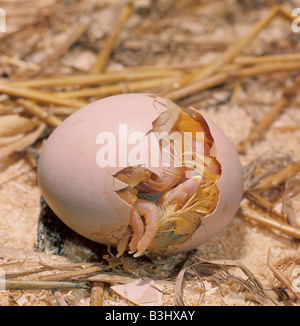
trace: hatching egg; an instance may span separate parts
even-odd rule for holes
[[[45,143],[38,162],[38,181],[45,200],[56,215],[69,227],[84,237],[99,243],[116,247],[118,257],[126,252],[137,257],[148,252],[161,255],[186,251],[196,248],[218,234],[234,217],[242,198],[243,190],[243,173],[239,158],[233,145],[219,127],[198,110],[191,108],[183,108],[168,100],[151,94],[140,93],[119,95],[104,98],[87,105],[70,116],[54,130]]]

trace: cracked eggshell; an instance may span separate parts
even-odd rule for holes
[[[110,243],[112,239],[120,237],[128,227],[131,206],[119,198],[115,191],[127,186],[111,176],[125,167],[112,166],[108,167],[99,167],[96,160],[97,154],[100,147],[98,133],[106,132],[116,136],[116,163],[121,159],[124,151],[119,152],[118,145],[122,146],[124,139],[119,134],[120,124],[126,124],[127,133],[138,132],[146,133],[153,128],[152,123],[163,111],[167,110],[167,101],[148,94],[126,94],[113,96],[93,102],[74,113],[55,129],[46,142],[41,153],[38,164],[38,182],[45,200],[53,211],[67,226],[88,239],[104,244]],[[160,174],[163,168],[151,168],[152,172]]]
[[[212,121],[203,114],[201,114],[206,121],[210,129],[211,134],[214,139],[215,145],[216,156],[222,168],[222,174],[220,178],[216,183],[219,190],[219,198],[217,206],[214,212],[210,215],[203,219],[202,224],[198,230],[193,235],[180,249],[169,248],[167,254],[183,252],[197,248],[215,236],[227,226],[234,217],[238,209],[243,196],[244,184],[243,170],[241,165],[240,160],[235,148],[223,131]],[[190,108],[189,109],[194,115],[196,118],[199,113],[196,109]]]
[[[124,144],[124,139],[118,137],[120,125],[126,124],[127,133],[138,132],[146,133],[152,129],[152,123],[159,115],[167,109],[168,101],[148,94],[128,94],[109,97],[90,104],[79,110],[68,118],[50,135],[40,155],[38,167],[38,181],[43,195],[48,204],[57,216],[72,229],[83,236],[99,243],[106,244],[111,243],[111,237],[119,238],[123,234],[128,225],[131,207],[118,196],[115,191],[127,186],[112,176],[126,166],[115,166],[102,168],[97,165],[97,154],[100,147],[98,137],[99,133],[108,132],[116,136],[116,149]],[[222,176],[216,183],[220,193],[218,204],[214,212],[203,220],[203,224],[187,242],[179,249],[170,248],[167,253],[181,252],[196,248],[218,234],[233,218],[239,206],[243,192],[243,173],[239,158],[233,145],[217,125],[196,110],[189,109],[196,116],[203,116],[207,122],[215,142],[216,156],[222,167]],[[127,151],[116,151],[116,161],[123,160],[122,155],[128,152],[133,145],[128,144]],[[152,172],[158,174],[162,173],[162,168],[151,168]]]

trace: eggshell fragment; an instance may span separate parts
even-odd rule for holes
[[[83,236],[99,243],[115,245],[128,227],[131,206],[116,194],[117,190],[124,188],[128,185],[112,177],[126,166],[115,166],[99,167],[97,160],[97,154],[99,150],[99,133],[107,131],[118,136],[120,125],[126,125],[128,133],[143,132],[147,138],[153,126],[152,123],[164,112],[168,109],[169,102],[165,99],[148,94],[126,94],[114,96],[99,100],[84,107],[66,119],[50,136],[45,145],[39,158],[38,171],[38,180],[43,196],[56,215],[67,225],[75,231]],[[182,248],[169,248],[168,253],[184,251],[198,247],[221,231],[233,218],[239,206],[243,191],[243,172],[238,156],[233,146],[224,133],[211,121],[203,115],[210,129],[211,134],[214,139],[217,158],[222,167],[222,176],[216,183],[220,192],[217,206],[213,213],[203,219],[201,226],[185,244]],[[124,161],[124,155],[133,148],[134,144],[127,144],[126,150],[116,151],[116,162]],[[162,166],[148,168],[159,176],[163,171]],[[123,139],[117,137],[115,145],[117,149],[125,144]],[[195,116],[200,115],[198,111],[191,108],[190,112]]]
[[[142,279],[126,284],[112,286],[111,289],[121,296],[133,303],[140,306],[162,306],[162,292],[163,288],[160,284],[156,284],[153,280],[146,278]]]

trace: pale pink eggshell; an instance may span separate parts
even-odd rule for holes
[[[127,186],[111,176],[122,168],[112,167],[100,168],[96,162],[96,157],[99,146],[96,142],[97,136],[100,132],[107,131],[118,136],[119,124],[127,124],[128,132],[139,131],[146,133],[153,128],[152,123],[166,108],[166,100],[158,98],[162,104],[154,103],[154,99],[151,95],[141,94],[128,94],[119,96],[114,96],[99,100],[84,107],[73,114],[54,130],[43,147],[38,164],[38,180],[43,196],[50,207],[63,222],[73,230],[87,238],[100,243],[107,244],[111,241],[111,237],[118,238],[123,234],[129,223],[130,206],[118,197],[115,191]],[[163,168],[159,167],[151,169],[156,173],[160,174]],[[117,160],[120,158],[117,151]]]

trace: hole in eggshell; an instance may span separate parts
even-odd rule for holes
[[[158,133],[163,132],[171,133],[176,132],[184,137],[187,132],[191,138],[191,149],[193,153],[192,159],[199,158],[202,163],[201,167],[195,166],[185,159],[185,148],[180,142],[183,160],[183,164],[179,167],[175,165],[167,168],[158,176],[149,169],[141,166],[128,166],[117,173],[113,176],[129,186],[116,192],[120,198],[132,206],[137,200],[144,200],[156,204],[160,215],[158,229],[156,234],[148,248],[151,252],[164,253],[170,245],[175,248],[180,248],[202,224],[202,219],[213,213],[217,206],[219,198],[219,192],[216,182],[221,176],[222,168],[215,156],[215,150],[214,141],[207,123],[200,113],[195,116],[191,111],[183,109],[169,101],[167,110],[160,114],[158,118],[152,122],[153,128],[148,133],[154,132]],[[170,144],[170,149],[169,155],[176,153],[176,146]],[[197,135],[202,134],[201,145]]]

